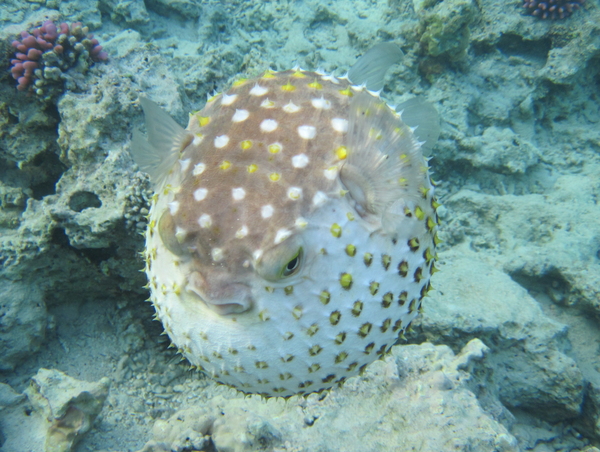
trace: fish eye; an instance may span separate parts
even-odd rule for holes
[[[283,268],[281,274],[282,277],[288,277],[296,273],[300,266],[303,254],[303,249],[301,246],[293,257]]]

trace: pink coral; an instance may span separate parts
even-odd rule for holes
[[[69,25],[63,22],[58,26],[49,19],[40,26],[29,31],[22,31],[19,39],[12,41],[12,46],[16,49],[15,58],[11,60],[11,72],[14,79],[18,82],[17,89],[24,91],[39,85],[39,90],[43,93],[42,87],[46,82],[43,69],[49,67],[58,67],[61,72],[66,70],[75,65],[78,59],[82,57],[91,62],[107,61],[108,56],[99,43],[80,22],[75,22]]]

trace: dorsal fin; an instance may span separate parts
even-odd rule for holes
[[[438,112],[432,104],[419,97],[416,97],[402,103],[396,107],[396,111],[401,114],[402,121],[412,128],[416,127],[414,133],[421,142],[424,142],[421,147],[424,156],[430,156],[431,150],[437,141],[440,133],[440,124]]]
[[[146,127],[148,134],[148,140],[146,140],[139,130],[134,130],[131,145],[131,155],[142,171],[149,174],[156,187],[162,185],[167,176],[179,159],[181,151],[192,141],[193,135],[178,124],[157,104],[150,100],[142,97],[140,102],[144,111]]]
[[[340,180],[348,192],[349,197],[360,216],[375,224],[382,224],[387,210],[399,200],[407,204],[419,201],[422,188],[426,181],[426,165],[419,144],[408,126],[382,101],[364,91],[355,94],[350,104],[348,135],[348,155],[340,171]],[[387,229],[393,229],[396,225],[383,225]]]
[[[395,44],[390,42],[375,45],[359,58],[349,71],[348,78],[353,84],[358,85],[366,84],[367,89],[374,91],[380,91],[383,87],[385,74],[390,67],[402,60],[403,54],[399,47]]]

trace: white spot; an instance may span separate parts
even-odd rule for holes
[[[257,96],[261,96],[267,93],[268,92],[268,88],[260,86],[261,85],[256,84],[249,92],[250,95]]]
[[[248,229],[246,225],[243,225],[241,228],[236,231],[235,236],[236,238],[241,239],[247,236],[248,232]]]
[[[328,100],[324,99],[324,97],[320,97],[322,98],[315,98],[311,100],[311,103],[314,108],[327,110],[331,108],[331,102]]]
[[[198,220],[198,224],[203,228],[209,228],[212,224],[212,219],[210,215],[206,214],[202,214],[199,218]]]
[[[240,187],[241,188],[233,188],[232,191],[232,196],[234,200],[238,201],[244,199],[246,193],[244,189]]]
[[[255,262],[259,260],[261,257],[263,253],[264,252],[260,249],[256,250],[255,250],[252,255]]]
[[[336,178],[338,170],[337,167],[331,167],[325,170],[324,171],[324,175],[327,179],[332,180],[333,180]]]
[[[260,104],[260,107],[265,108],[273,108],[275,105],[275,103],[267,98]]]
[[[336,77],[332,74],[328,75],[324,75],[321,77],[323,81],[329,81],[335,84],[338,84],[339,82]]]
[[[223,259],[223,252],[221,248],[213,248],[211,251],[211,256],[213,260],[213,261],[217,261],[217,262]]]
[[[179,209],[180,203],[177,201],[173,201],[167,204],[171,215],[174,216],[177,212]]]
[[[230,95],[224,94],[223,94],[221,102],[221,104],[227,106],[233,104],[238,96],[237,94]]]
[[[270,218],[273,214],[274,212],[274,208],[270,205],[265,205],[261,207],[261,216],[266,219],[266,218]]]
[[[266,132],[271,132],[277,129],[278,124],[276,120],[270,119],[266,119],[261,122],[260,127],[261,131]]]
[[[199,188],[194,191],[193,195],[196,201],[201,201],[206,198],[208,191],[206,188]]]
[[[216,148],[222,148],[226,146],[229,142],[229,137],[226,135],[222,135],[217,137],[214,139],[214,144]]]
[[[296,168],[302,168],[306,167],[309,162],[309,157],[305,154],[299,154],[291,158],[292,162],[292,165]]]
[[[278,244],[283,242],[286,239],[292,235],[292,233],[290,230],[282,228],[277,231],[274,241],[274,244]]]
[[[204,137],[200,134],[196,134],[194,137],[193,142],[192,140],[193,145],[197,146],[202,142]]]
[[[185,172],[189,166],[191,161],[192,160],[188,158],[188,159],[181,160],[179,161],[181,169],[181,172]]]
[[[236,110],[232,118],[233,123],[234,122],[241,122],[245,120],[249,117],[249,113],[248,110],[240,109],[236,109]]]
[[[194,166],[192,173],[195,176],[197,176],[201,174],[205,171],[206,167],[207,166],[203,163],[199,163]]]
[[[179,243],[183,243],[187,234],[187,231],[180,227],[176,227],[175,234],[175,236]]]
[[[296,227],[303,229],[308,225],[308,223],[306,219],[302,217],[298,217],[295,222]]]
[[[311,139],[315,137],[316,133],[316,128],[312,126],[304,125],[303,126],[299,126],[297,130],[301,138],[307,139]]]
[[[283,110],[288,113],[295,113],[299,111],[300,109],[300,107],[296,105],[291,101],[283,107]]]
[[[317,191],[313,197],[312,202],[314,206],[318,207],[325,203],[329,198],[328,197],[325,193],[321,191]]]
[[[302,189],[298,187],[290,187],[287,192],[287,196],[291,199],[293,200],[297,200],[301,198],[302,196]]]
[[[331,120],[331,124],[334,130],[341,133],[346,132],[347,132],[348,128],[348,122],[346,119],[340,118],[334,118]]]

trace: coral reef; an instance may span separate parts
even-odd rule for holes
[[[563,19],[570,16],[573,12],[581,7],[585,0],[524,0],[523,5],[527,13],[545,19]]]
[[[12,46],[16,49],[15,58],[11,60],[11,72],[14,79],[18,82],[17,89],[21,91],[31,91],[40,96],[47,97],[55,92],[57,87],[62,88],[64,81],[64,73],[72,68],[85,73],[90,65],[96,62],[107,60],[108,56],[87,28],[79,22],[74,22],[70,26],[64,22],[57,26],[54,22],[47,20],[40,26],[29,31],[22,31],[19,39],[12,41]]]

